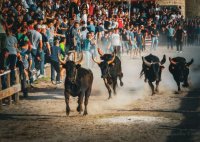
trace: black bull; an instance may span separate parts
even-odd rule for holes
[[[100,56],[100,57],[102,61],[97,61],[92,57],[94,62],[98,64],[101,70],[101,77],[103,78],[104,82],[109,94],[109,100],[111,97],[111,92],[112,94],[111,87],[113,90],[114,94],[116,94],[117,79],[119,78],[120,82],[120,86],[123,86],[122,78],[123,76],[121,65],[121,61],[120,60],[116,55],[115,52],[112,56],[112,54],[103,54],[99,52]]]
[[[70,95],[74,97],[78,97],[78,105],[77,110],[80,114],[83,111],[82,106],[83,100],[85,96],[84,106],[85,104],[85,109],[83,115],[87,115],[87,108],[89,97],[91,93],[93,81],[93,75],[92,71],[88,69],[82,68],[80,64],[83,58],[83,53],[82,56],[80,60],[76,62],[69,60],[62,61],[60,60],[63,66],[66,70],[65,87],[64,93],[65,97],[66,107],[66,112],[67,116],[69,115],[70,111],[69,103],[69,99]]]
[[[142,57],[143,63],[142,68],[142,72],[141,70],[140,76],[145,75],[145,83],[147,79],[152,91],[152,95],[159,91],[158,89],[159,83],[161,80],[162,69],[165,67],[163,65],[166,61],[166,56],[164,55],[162,60],[160,61],[158,57],[151,54],[145,57]],[[156,80],[156,88],[154,89],[153,81],[154,83]]]
[[[170,73],[172,74],[174,79],[176,82],[178,87],[178,91],[180,91],[181,90],[180,85],[181,82],[183,82],[183,85],[181,86],[185,87],[189,87],[188,79],[189,71],[189,66],[193,63],[193,59],[191,59],[191,61],[187,63],[185,58],[181,57],[177,57],[175,58],[169,58],[170,63],[169,68]]]

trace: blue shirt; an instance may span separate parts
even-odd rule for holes
[[[135,37],[134,32],[130,32],[129,34],[131,42],[132,41],[133,41]]]
[[[87,27],[89,32],[94,32],[95,34],[96,29],[94,25],[90,25]]]
[[[84,39],[86,40],[83,40],[82,50],[85,51],[89,51],[91,46],[91,44],[89,39]]]
[[[56,46],[52,46],[51,51],[51,60],[58,62],[59,62],[59,60],[58,56],[61,52],[61,51],[60,47]]]
[[[168,28],[168,32],[167,35],[170,36],[174,36],[174,30],[175,32],[174,28]]]

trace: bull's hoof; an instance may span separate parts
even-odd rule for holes
[[[69,116],[69,112],[66,112],[66,116],[68,117]]]
[[[69,116],[70,112],[70,108],[66,108],[66,115]]]
[[[124,85],[123,82],[120,82],[120,86],[123,86]]]
[[[111,97],[108,97],[108,101],[109,100],[113,97],[109,96]]]
[[[78,106],[77,109],[77,110],[80,114],[83,110],[82,107]]]
[[[156,93],[154,91],[151,96],[154,96]]]
[[[83,116],[84,116],[88,115],[87,111],[84,111]]]
[[[159,90],[157,89],[154,90],[156,91],[154,92],[159,93]]]

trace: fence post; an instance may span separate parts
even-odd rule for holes
[[[10,86],[10,73],[8,73],[7,76],[7,88],[11,87]],[[8,102],[10,106],[12,103],[12,95],[8,97],[9,101],[10,102]]]
[[[15,72],[16,80],[16,84],[19,84],[20,83],[19,76],[19,69],[16,69],[16,74]],[[18,103],[19,101],[19,92],[18,92],[16,93],[15,93],[14,97],[15,95],[15,102]]]

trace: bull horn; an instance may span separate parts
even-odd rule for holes
[[[189,67],[194,61],[195,60],[191,59],[192,60],[185,65]]]
[[[76,61],[75,64],[80,64],[82,62],[83,58],[83,52],[81,52],[81,56],[80,60]],[[75,60],[74,59],[74,61],[75,61]]]
[[[68,56],[68,60],[70,56],[73,52],[73,61],[75,61],[75,51],[73,50],[71,52],[70,50],[67,54]]]
[[[100,56],[103,56],[104,55],[103,51],[99,48],[97,49]]]
[[[174,61],[169,57],[169,59],[170,63],[176,65],[176,62]]]
[[[115,59],[116,55],[114,52],[113,58],[109,61],[107,62],[109,65],[113,63]]]
[[[94,58],[93,53],[92,55],[92,60],[99,65],[101,62],[100,61],[96,61]]]
[[[143,62],[146,66],[150,67],[152,64],[149,62],[143,57],[142,58]]]
[[[162,66],[166,61],[166,55],[163,55],[163,58],[160,63]]]

